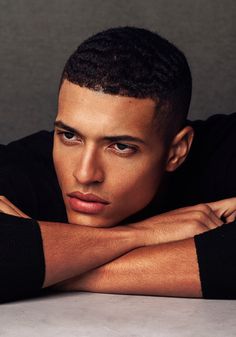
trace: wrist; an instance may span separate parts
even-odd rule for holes
[[[109,229],[113,239],[115,238],[117,241],[117,243],[121,242],[121,241],[125,243],[130,246],[130,249],[133,249],[141,247],[146,245],[146,242],[145,242],[143,230],[141,230],[138,228],[134,227],[131,225],[124,225],[122,226],[118,226],[110,228]]]

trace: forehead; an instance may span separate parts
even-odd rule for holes
[[[84,131],[108,133],[134,133],[137,135],[147,135],[155,129],[154,124],[154,120],[156,103],[151,99],[147,98],[143,99],[106,94],[100,91],[96,91],[76,85],[66,80],[62,84],[59,96],[59,106],[57,119],[73,127],[83,128]]]

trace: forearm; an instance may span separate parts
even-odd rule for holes
[[[118,227],[106,229],[104,228],[95,228],[70,224],[39,222],[42,238],[46,270],[44,283],[43,287],[47,287],[51,285],[69,278],[79,275],[104,264],[126,253],[135,248],[142,246],[142,238],[138,235],[136,235],[136,231],[132,229],[124,227]]]
[[[12,216],[7,214],[0,213],[0,264],[1,268],[0,291],[0,302],[14,300],[37,294],[43,288],[75,276],[97,267],[112,260],[133,249],[142,245],[142,237],[133,229],[122,227],[118,227],[109,229],[101,228],[92,228],[83,226],[59,223],[38,222],[34,220]]]
[[[219,225],[215,218],[203,212],[197,222],[194,217],[191,225],[191,208],[178,210],[147,219],[139,223],[107,229],[69,224],[43,222],[39,222],[29,219],[24,219],[24,215],[19,215],[19,210],[6,199],[2,197],[1,208],[2,220],[8,233],[2,237],[3,262],[6,267],[5,276],[3,280],[4,285],[2,294],[6,293],[4,287],[9,283],[9,279],[21,279],[20,293],[24,294],[41,289],[85,273],[111,261],[117,259],[116,261],[85,275],[81,279],[77,278],[75,283],[66,282],[69,286],[76,285],[76,289],[80,289],[80,283],[84,279],[85,291],[87,286],[87,280],[94,281],[95,291],[99,291],[96,287],[101,286],[101,291],[114,292],[149,293],[171,295],[172,287],[166,294],[162,287],[174,282],[173,293],[181,296],[180,289],[184,289],[186,281],[182,275],[193,275],[197,281],[190,284],[197,285],[193,290],[200,289],[194,245],[191,251],[184,246],[184,240],[179,247],[178,241],[185,239],[206,231],[207,227],[203,224],[208,223],[209,228]],[[18,240],[19,236],[18,231],[21,221],[25,231],[20,231],[22,239]],[[160,245],[144,249],[139,249],[132,253],[127,253],[137,248],[152,245]],[[177,276],[184,280],[179,287],[176,281]],[[196,214],[196,207],[192,207],[195,215],[199,215],[199,209]],[[16,290],[14,280],[10,289]],[[189,294],[194,297],[196,293],[190,291]],[[12,217],[3,213],[17,215]],[[134,280],[143,281],[136,284]],[[118,259],[117,258],[125,254],[127,255]],[[184,254],[178,254],[183,250]],[[11,226],[12,221],[16,223]],[[171,244],[166,242],[176,242]],[[30,291],[26,290],[30,287]]]
[[[136,294],[170,296],[191,297],[202,297],[201,290],[198,266],[193,238],[181,241],[155,246],[139,248],[103,266],[78,277],[72,279],[58,284],[55,288],[62,291],[75,290],[110,293]]]

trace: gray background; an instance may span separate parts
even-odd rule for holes
[[[63,66],[70,53],[74,50],[81,41],[93,33],[112,26],[125,25],[135,25],[157,31],[182,49],[189,60],[193,75],[194,85],[192,104],[189,115],[191,119],[203,118],[216,113],[229,113],[235,110],[236,65],[235,40],[235,28],[236,0],[144,0],[96,0],[92,1],[74,0],[0,0],[0,76],[1,80],[0,103],[0,143],[5,143],[41,129],[51,129],[57,106],[57,95],[58,83]]]

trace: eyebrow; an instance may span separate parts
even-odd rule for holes
[[[107,136],[103,137],[103,140],[112,141],[112,142],[127,141],[131,141],[140,143],[146,145],[145,141],[137,137],[132,136],[128,135],[116,135],[112,136]],[[81,132],[79,130],[72,127],[66,124],[59,120],[60,121],[55,121],[54,124],[55,127],[63,129],[69,132],[71,132],[80,136],[82,136]]]

